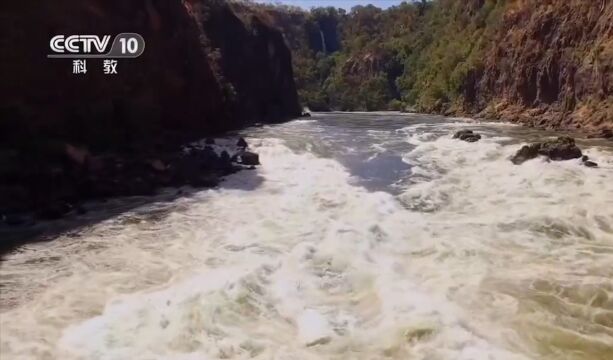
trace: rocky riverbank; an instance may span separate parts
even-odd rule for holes
[[[60,162],[50,167],[42,165],[35,168],[27,166],[13,168],[8,179],[13,185],[0,184],[0,226],[10,226],[29,225],[38,220],[55,220],[71,213],[82,213],[88,211],[84,202],[114,197],[154,195],[158,189],[165,187],[177,187],[188,185],[198,189],[217,186],[224,176],[234,173],[243,169],[253,169],[260,164],[258,155],[248,150],[248,143],[243,139],[218,139],[208,138],[202,141],[183,146],[173,150],[147,155],[92,154],[86,149],[66,144]]]

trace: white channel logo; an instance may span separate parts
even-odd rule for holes
[[[50,58],[135,58],[140,56],[144,52],[145,46],[144,38],[140,34],[134,33],[121,33],[115,37],[109,50],[107,51],[111,42],[112,36],[108,35],[99,36],[95,35],[57,35],[51,38],[49,44],[51,52],[48,56]]]
[[[95,35],[74,35],[66,37],[63,35],[57,35],[51,39],[50,44],[51,50],[56,53],[62,53],[67,52],[79,54],[84,53],[91,53],[93,46],[97,53],[104,53],[110,41],[111,37],[110,35],[106,35],[101,38]]]

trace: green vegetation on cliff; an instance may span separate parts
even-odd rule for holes
[[[269,16],[269,20],[283,30],[293,51],[295,72],[300,95],[304,105],[312,109],[365,110],[397,110],[409,106],[431,111],[439,110],[457,99],[463,82],[470,70],[478,65],[504,8],[502,0],[469,1],[441,0],[435,1],[408,2],[383,10],[371,5],[354,7],[348,13],[341,9],[327,8],[314,8],[309,13],[293,7],[257,5],[261,11]]]
[[[293,7],[242,3],[257,10],[271,24],[281,29],[292,50],[295,77],[302,104],[313,110],[386,110],[412,109],[435,113],[476,114],[547,127],[600,129],[613,127],[613,38],[613,1],[441,0],[406,2],[384,10],[371,5],[354,7],[349,11],[331,8],[314,8],[308,11]]]

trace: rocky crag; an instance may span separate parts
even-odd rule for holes
[[[179,185],[188,182],[183,171],[169,171],[169,166],[201,169],[204,173],[214,167],[213,177],[226,173],[231,168],[229,159],[203,159],[204,155],[192,157],[197,164],[184,164],[189,160],[181,155],[180,145],[192,140],[257,123],[278,122],[297,116],[300,112],[291,64],[291,55],[279,31],[263,23],[257,16],[239,17],[224,0],[59,0],[51,2],[2,2],[0,14],[2,31],[0,63],[2,78],[0,85],[0,215],[36,209],[44,214],[46,209],[69,209],[70,205],[91,197],[150,193],[150,189],[161,184]],[[117,75],[103,75],[102,60],[89,59],[87,74],[72,75],[72,61],[64,59],[48,59],[50,38],[58,34],[115,34],[136,31],[147,41],[144,54],[136,59],[119,59]],[[175,174],[167,179],[160,179],[157,174]],[[200,183],[207,186],[217,183],[209,179]],[[191,174],[189,178],[195,181],[202,177]]]

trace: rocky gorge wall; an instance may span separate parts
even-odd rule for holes
[[[502,19],[502,24],[486,54],[484,63],[468,77],[463,91],[465,110],[471,112],[540,127],[584,130],[591,132],[613,128],[613,2],[608,0],[529,1],[519,0],[510,2]]]
[[[291,58],[279,32],[253,20],[254,24],[244,24],[222,0],[139,0],[133,1],[109,0],[59,0],[51,3],[7,2],[2,6],[7,8],[2,17],[5,35],[2,66],[3,80],[1,91],[2,127],[25,127],[37,134],[55,136],[86,144],[105,141],[101,139],[106,132],[129,132],[125,136],[143,137],[131,130],[139,130],[154,138],[166,131],[196,130],[202,133],[232,129],[254,122],[270,122],[289,118],[299,113],[291,66]],[[50,38],[55,34],[116,34],[122,32],[136,32],[142,34],[147,43],[146,51],[139,59],[119,61],[118,76],[103,76],[101,61],[89,60],[89,73],[83,76],[71,75],[71,63],[65,60],[47,59]],[[12,129],[3,129],[8,138]],[[234,52],[226,51],[227,46],[233,47]]]
[[[301,111],[298,105],[298,99],[292,66],[292,57],[281,32],[267,24],[254,14],[241,13],[241,17],[237,16],[234,9],[227,6],[206,6],[199,2],[200,12],[196,17],[215,52],[217,62],[215,66],[220,74],[225,86],[230,85],[231,101],[237,108],[236,118],[251,122],[273,122],[300,115]]]
[[[477,116],[507,120],[537,127],[578,130],[596,134],[609,134],[608,130],[613,130],[613,0],[426,0],[402,3],[383,10],[372,5],[355,7],[348,11],[330,8],[316,8],[309,11],[283,6],[254,5],[282,30],[290,41],[301,101],[312,109],[353,110],[406,110],[452,115]],[[313,26],[330,38],[339,38],[340,46],[333,51],[324,52],[310,40]],[[321,25],[330,18],[335,19],[336,30]]]
[[[181,143],[224,131],[241,128],[250,124],[282,121],[300,115],[291,64],[291,55],[280,33],[253,17],[246,22],[237,16],[224,0],[58,0],[41,2],[25,1],[4,1],[1,6],[0,105],[0,214],[17,209],[39,208],[58,201],[79,199],[77,182],[92,176],[92,167],[97,168],[96,179],[110,177],[107,167],[119,168],[119,163],[141,163],[148,158],[159,159],[165,151],[175,151]],[[102,60],[87,59],[87,74],[72,74],[72,60],[47,58],[52,36],[77,34],[116,35],[124,32],[136,32],[144,37],[147,45],[143,55],[135,59],[118,59],[118,75],[103,75]],[[117,183],[129,182],[135,175],[122,174]],[[114,161],[98,161],[99,154]],[[155,168],[165,168],[157,162]]]

